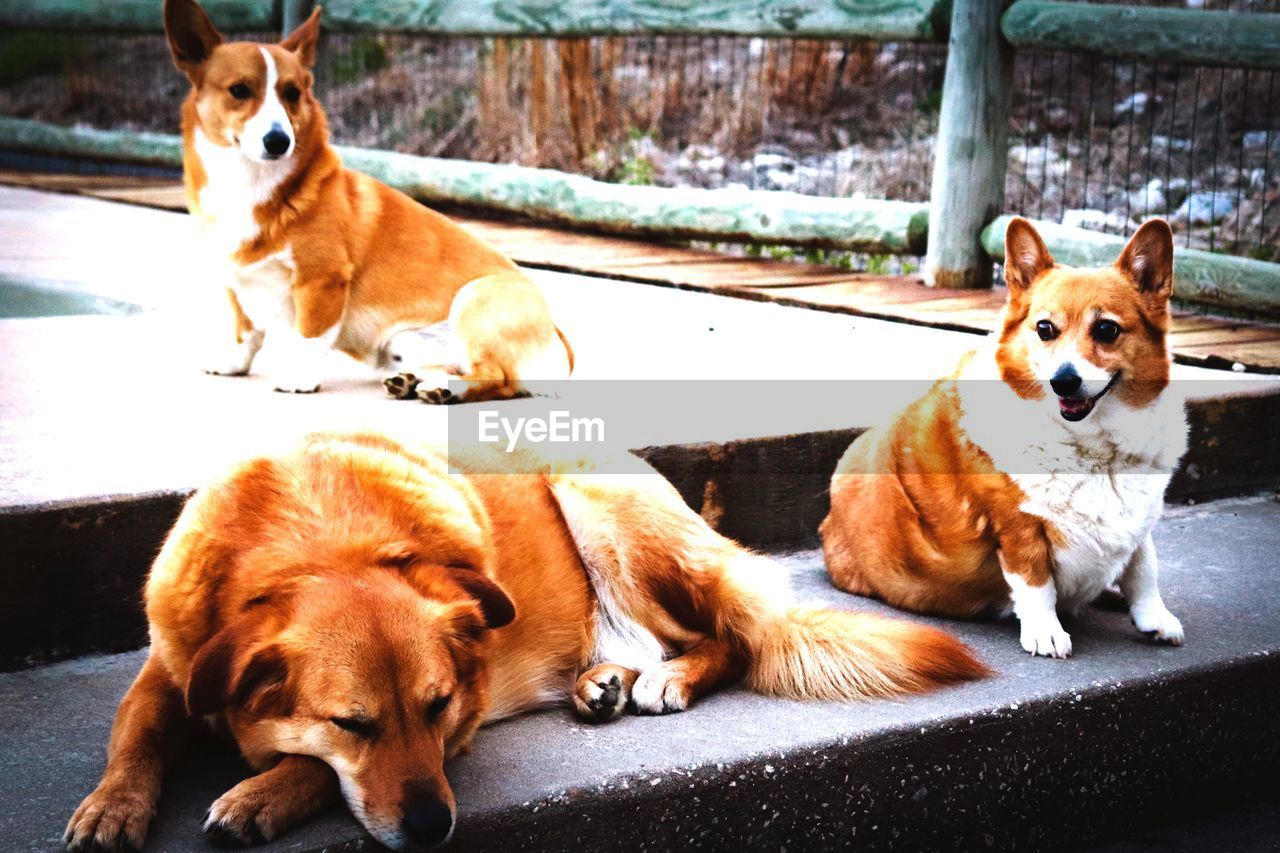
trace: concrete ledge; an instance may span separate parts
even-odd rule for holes
[[[1151,645],[1133,631],[1124,612],[1091,608],[1070,625],[1078,655],[1066,663],[1031,658],[1020,651],[1014,623],[941,623],[974,645],[998,677],[927,696],[847,705],[768,699],[736,690],[714,696],[681,715],[625,719],[602,728],[580,724],[563,708],[521,717],[482,730],[472,753],[453,762],[449,772],[461,807],[457,850],[581,849],[624,839],[628,849],[1070,849],[1152,818],[1178,816],[1239,795],[1280,770],[1280,622],[1280,587],[1273,582],[1280,545],[1280,505],[1266,497],[1171,509],[1156,535],[1167,602],[1187,625],[1188,645],[1179,649]],[[135,652],[0,675],[0,738],[6,745],[6,772],[0,776],[0,850],[53,850],[67,816],[101,773],[111,714],[143,658]],[[204,744],[169,777],[149,850],[204,850],[198,822],[208,804],[246,773],[226,747]],[[300,851],[368,849],[369,842],[344,811],[335,811],[261,849]],[[816,551],[781,557],[803,599],[883,613],[887,608],[831,589]]]
[[[14,507],[0,513],[0,540],[14,542],[8,595],[0,598],[0,623],[11,629],[0,635],[0,671],[92,653],[131,649],[145,641],[145,623],[138,604],[141,586],[151,562],[190,490],[174,490],[167,493],[47,507]],[[839,458],[865,426],[736,440],[644,447],[635,451],[671,480],[688,503],[720,531],[752,547],[769,550],[816,544],[817,528],[829,509],[828,482]],[[1188,407],[1192,445],[1166,496],[1170,501],[1189,502],[1280,487],[1280,394],[1246,394],[1195,401]]]
[[[184,495],[166,494],[87,504],[16,509],[0,512],[0,540],[6,542],[7,560],[3,576],[4,594],[0,599],[0,670],[92,653],[115,652],[140,647],[147,639],[146,624],[141,609],[142,580],[181,507]]]

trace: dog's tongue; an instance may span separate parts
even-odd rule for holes
[[[1093,401],[1087,397],[1073,398],[1065,398],[1059,397],[1060,412],[1067,416],[1084,414],[1090,407]]]

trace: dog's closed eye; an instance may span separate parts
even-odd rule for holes
[[[451,695],[447,695],[436,698],[427,707],[426,715],[429,721],[433,721],[439,717],[448,706],[451,700]]]
[[[339,728],[363,738],[373,738],[377,732],[376,724],[367,718],[353,717],[335,717],[330,718],[330,722]]]

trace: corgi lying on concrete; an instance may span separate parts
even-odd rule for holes
[[[73,815],[64,837],[72,850],[141,847],[159,795],[165,737],[189,718],[220,717],[257,775],[238,784],[212,805],[203,829],[224,842],[268,841],[343,797],[355,816],[378,841],[394,849],[418,849],[449,838],[457,811],[443,762],[468,747],[479,725],[549,703],[568,702],[587,721],[607,722],[631,708],[648,715],[682,711],[701,696],[741,679],[752,690],[779,696],[846,700],[920,691],[987,672],[966,646],[942,631],[907,621],[793,605],[784,568],[715,533],[661,476],[634,457],[627,473],[493,473],[449,473],[457,458],[430,448],[413,449],[386,438],[360,434],[312,436],[291,453],[247,461],[190,499],[155,562],[145,588],[152,651],[115,717],[104,778]]]
[[[220,375],[246,375],[265,339],[284,356],[285,369],[275,379],[277,391],[312,392],[321,388],[328,353],[334,348],[393,375],[386,386],[396,396],[451,403],[449,380],[463,381],[462,400],[498,399],[522,394],[522,379],[565,379],[572,370],[572,353],[538,289],[510,260],[441,215],[365,175],[345,169],[328,142],[327,118],[311,92],[320,9],[280,44],[226,43],[196,0],[164,0],[164,24],[173,60],[193,86],[182,108],[185,185],[189,209],[200,223],[205,256],[199,274],[210,279],[215,294],[216,336],[206,350],[205,370]]]
[[[1056,265],[1040,236],[1026,219],[1014,219],[1007,228],[1005,272],[1009,298],[1000,326],[985,346],[965,357],[955,375],[939,382],[888,425],[860,436],[842,457],[831,484],[831,511],[820,527],[830,577],[837,587],[915,611],[966,617],[1010,606],[1020,621],[1022,647],[1029,653],[1065,659],[1073,648],[1058,612],[1072,613],[1118,581],[1137,629],[1164,643],[1181,645],[1184,628],[1160,598],[1151,532],[1161,514],[1165,489],[1186,446],[1184,402],[1168,391],[1171,358],[1166,344],[1173,273],[1173,240],[1167,223],[1150,220],[1131,239],[1112,268],[1082,270]]]

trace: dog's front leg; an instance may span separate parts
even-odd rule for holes
[[[157,659],[150,656],[125,697],[116,715],[109,743],[107,768],[99,785],[81,804],[70,820],[64,834],[64,842],[72,851],[91,850],[141,849],[159,797],[167,742],[187,716],[182,695]]]
[[[271,769],[241,782],[213,803],[204,821],[203,829],[216,843],[243,845],[267,842],[338,801],[339,787],[336,773],[321,760],[307,756],[286,755]]]
[[[1120,579],[1120,588],[1129,604],[1132,621],[1139,631],[1159,641],[1173,645],[1182,645],[1184,638],[1184,631],[1179,619],[1168,610],[1159,592],[1157,560],[1153,541],[1149,533],[1144,541],[1130,559]]]
[[[293,305],[295,335],[290,335],[280,342],[283,358],[282,371],[275,381],[274,390],[293,393],[309,393],[317,391],[325,377],[330,354],[339,333],[348,290],[347,277],[339,275],[309,280],[300,278],[294,285],[291,293]]]
[[[998,557],[1004,578],[1009,587],[1012,606],[1020,624],[1020,644],[1029,654],[1057,658],[1070,658],[1072,651],[1071,637],[1063,628],[1057,613],[1057,592],[1052,572],[1052,561],[1043,527],[1026,516],[1022,516],[997,532],[999,547]]]
[[[233,290],[227,287],[215,313],[218,317],[216,337],[204,347],[201,366],[206,373],[227,376],[241,376],[249,373],[253,362],[264,341],[264,332],[255,328],[242,309]]]
[[[741,652],[730,644],[707,637],[679,656],[646,669],[636,681],[630,696],[639,714],[665,714],[686,710],[696,699],[740,680],[746,673],[747,661]]]

